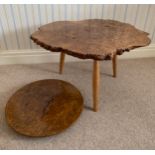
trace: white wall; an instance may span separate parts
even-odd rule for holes
[[[122,21],[131,23],[137,27],[150,33],[150,38],[152,39],[152,43],[155,43],[155,5],[51,5],[53,4],[45,5],[13,5],[0,5],[0,43],[1,49],[31,49],[38,48],[29,38],[30,34],[36,30],[40,25],[59,20],[76,20],[88,18],[102,18],[106,19],[108,18]]]

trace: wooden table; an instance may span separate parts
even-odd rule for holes
[[[39,137],[48,136],[60,133],[72,125],[77,119],[80,115],[82,111],[83,107],[83,98],[80,92],[76,87],[69,83],[61,80],[51,79],[42,80],[36,81],[26,85],[15,92],[8,101],[6,105],[5,113],[7,122],[11,128],[12,128],[17,132],[24,135],[34,137]]]
[[[116,77],[116,64],[117,55],[121,55],[123,52],[131,50],[135,48],[146,46],[150,44],[150,40],[148,37],[148,33],[140,30],[129,24],[116,21],[112,20],[94,19],[88,19],[90,20],[72,21],[59,21],[47,24],[42,26],[35,32],[31,35],[31,39],[36,43],[42,47],[53,52],[61,52],[60,61],[60,73],[62,73],[65,59],[65,54],[71,55],[83,59],[93,59],[94,62],[93,67],[93,83],[92,81],[93,89],[93,99],[94,111],[98,111],[99,96],[100,74],[99,63],[101,60],[105,60],[112,59],[113,72],[113,76]]]

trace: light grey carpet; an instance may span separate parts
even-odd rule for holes
[[[118,77],[115,79],[111,77],[111,61],[105,61],[101,63],[101,95],[99,112],[95,113],[90,109],[92,106],[92,91],[91,87],[92,67],[92,63],[87,61],[72,63],[66,63],[63,76],[58,74],[58,64],[47,64],[25,65],[16,65],[0,66],[0,149],[155,149],[155,58],[149,58],[147,59],[123,60],[119,60],[118,65]],[[83,93],[85,108],[79,119],[68,129],[60,134],[54,136],[43,138],[33,138],[22,136],[16,133],[10,128],[7,125],[4,112],[6,103],[10,96],[18,89],[26,84],[30,83],[30,82],[42,79],[50,79],[55,78],[65,80],[73,84]]]

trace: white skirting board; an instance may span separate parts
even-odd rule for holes
[[[0,50],[0,65],[15,64],[27,64],[42,63],[46,63],[59,62],[59,59],[60,53],[56,52],[52,52],[42,49],[26,49],[24,50]],[[142,58],[151,57],[155,57],[155,44],[151,44],[151,45],[146,47],[140,48],[138,48],[129,52],[126,52],[122,55],[117,57],[120,59],[127,59]],[[80,59],[70,56],[67,55],[65,61],[65,62],[82,61],[88,61],[88,59]]]

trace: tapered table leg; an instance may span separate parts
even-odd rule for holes
[[[64,65],[65,57],[65,53],[61,52],[60,57],[59,72],[61,74],[62,74]]]
[[[113,77],[116,77],[117,75],[117,55],[115,54],[112,59],[113,73]]]
[[[93,68],[93,108],[95,112],[98,111],[99,97],[99,89],[100,75],[99,61],[95,60],[94,59]]]

